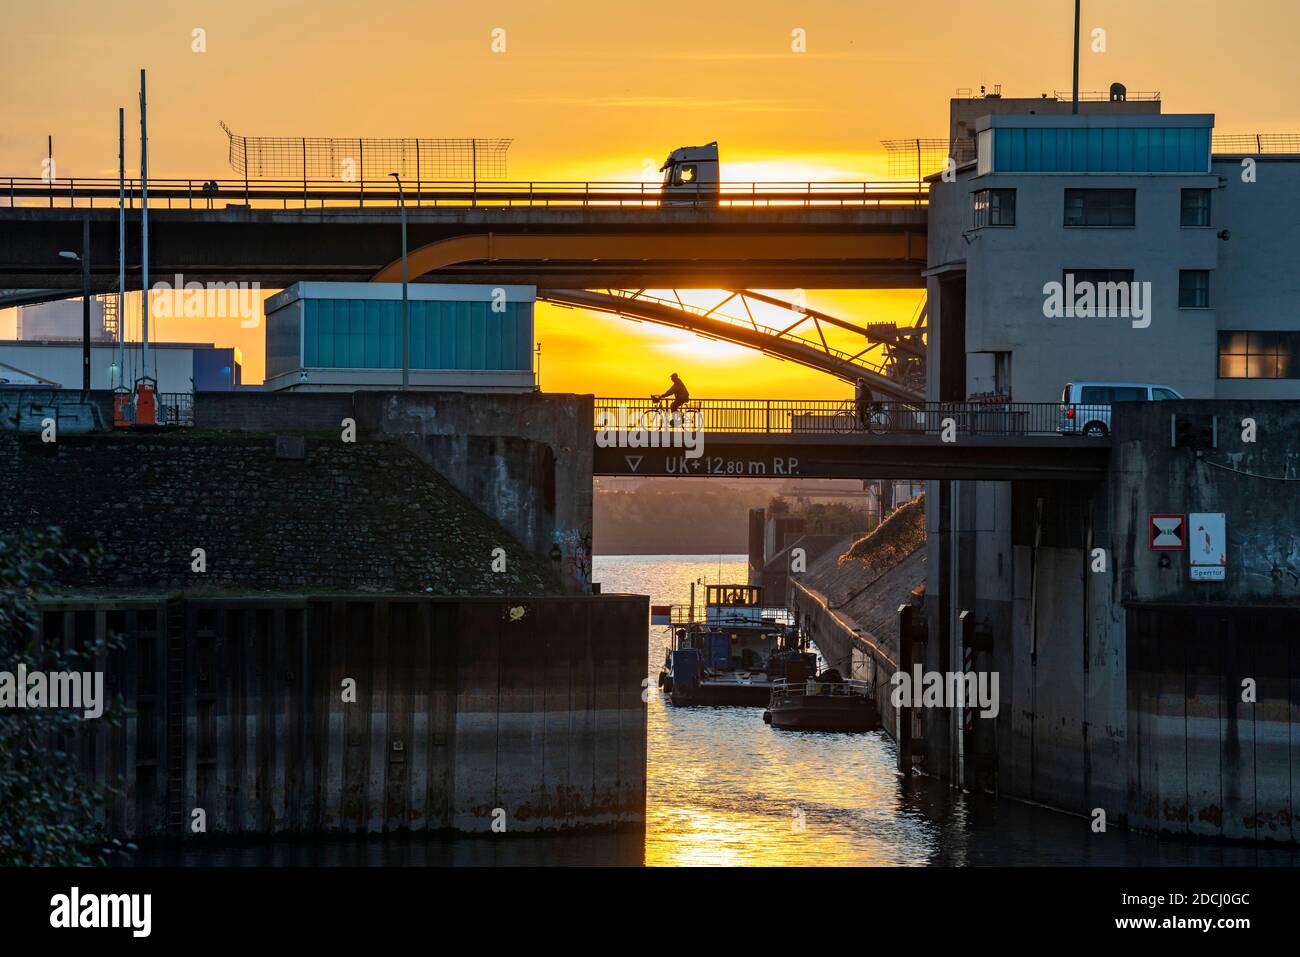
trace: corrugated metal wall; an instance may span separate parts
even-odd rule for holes
[[[532,358],[532,302],[503,302],[498,312],[489,301],[411,301],[410,305],[410,368],[434,370],[530,370]],[[306,299],[303,332],[303,361],[308,368],[401,368],[401,301]]]

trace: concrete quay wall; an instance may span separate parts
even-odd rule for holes
[[[125,643],[102,662],[116,726],[100,725],[81,744],[86,780],[115,788],[98,819],[108,835],[126,839],[196,839],[195,821],[203,820],[206,834],[227,837],[324,834],[486,833],[643,828],[645,823],[647,599],[641,595],[459,599],[358,595],[251,599],[171,598],[62,598],[42,604],[41,639],[78,643],[115,632]]]

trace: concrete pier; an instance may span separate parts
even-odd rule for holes
[[[929,513],[926,670],[998,672],[1003,703],[998,715],[963,732],[955,709],[933,708],[925,717],[924,771],[967,786],[1048,805],[1142,831],[1237,840],[1300,842],[1300,752],[1291,743],[1300,668],[1293,646],[1300,615],[1300,534],[1295,525],[1300,503],[1294,446],[1300,414],[1294,401],[1185,401],[1116,404],[1113,411],[1113,458],[1105,482],[932,483]],[[1203,580],[1192,575],[1190,551],[1207,540],[1207,531],[1192,522],[1197,515],[1223,515],[1224,539],[1217,545],[1220,579]],[[1153,517],[1169,515],[1182,521],[1181,544],[1172,550],[1153,549]]]

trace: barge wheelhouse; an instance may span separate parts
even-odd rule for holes
[[[808,650],[794,615],[788,608],[764,605],[761,587],[748,585],[707,585],[702,617],[697,616],[693,592],[690,610],[674,606],[671,616],[673,641],[666,653],[660,684],[675,705],[692,704],[721,705],[767,705],[774,682],[786,678],[801,680],[807,673],[815,673],[816,656]]]

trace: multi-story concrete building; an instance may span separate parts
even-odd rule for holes
[[[929,227],[928,399],[1055,403],[1067,382],[1164,383],[1193,401],[1117,405],[1105,482],[927,482],[926,669],[996,671],[1002,677],[1000,714],[965,731],[959,709],[929,713],[922,719],[926,770],[977,787],[1161,831],[1240,838],[1300,841],[1300,754],[1290,752],[1295,673],[1286,650],[1300,607],[1300,402],[1300,374],[1300,274],[1292,263],[1300,238],[1300,154],[1215,152],[1214,116],[1162,114],[1121,104],[1102,114],[992,112],[973,121],[977,156],[932,184]],[[1216,580],[1200,578],[1191,566],[1191,518],[1225,529]],[[1215,439],[1196,448],[1175,439],[1171,416],[1215,418]],[[1168,515],[1184,521],[1182,550],[1162,551],[1150,527]],[[1104,290],[1118,297],[1106,314],[1095,316],[1086,295]],[[1244,679],[1273,690],[1243,704]],[[973,659],[963,660],[963,639],[981,633]]]
[[[1300,155],[1212,155],[1213,115],[987,115],[976,122],[979,159],[958,169],[954,182],[935,178],[931,194],[929,301],[932,318],[928,392],[933,399],[956,400],[993,392],[1018,401],[1054,401],[1067,381],[1092,380],[1165,383],[1190,398],[1300,398],[1300,320],[1291,305],[1300,299],[1300,275],[1286,263],[1300,239]],[[1077,290],[1088,284],[1136,284],[1137,295],[1119,315],[1091,317],[1070,309],[1052,311],[1051,284],[1068,293],[1071,276]]]

